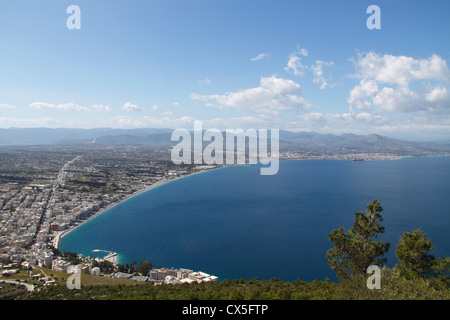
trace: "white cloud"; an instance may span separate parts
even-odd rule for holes
[[[326,67],[330,67],[334,65],[333,61],[328,62],[320,60],[316,60],[314,66],[313,64],[310,68],[314,76],[313,82],[316,83],[320,84],[320,89],[324,89],[328,87],[334,87],[335,85],[331,76],[328,77],[328,78],[324,76],[324,68]]]
[[[139,107],[136,105],[129,102],[125,103],[122,107],[122,110],[131,111],[141,111]]]
[[[207,85],[211,84],[211,80],[208,78],[206,78],[202,80],[197,81],[199,82],[197,83],[201,85],[203,84],[207,84]]]
[[[435,54],[427,59],[415,59],[411,57],[386,55],[382,56],[372,52],[363,55],[359,55],[357,59],[352,59],[357,71],[355,76],[360,79],[360,84],[353,88],[347,101],[351,111],[364,110],[370,110],[381,113],[394,113],[399,112],[408,113],[424,111],[450,110],[450,95],[447,88],[450,81],[450,73],[445,60]],[[415,90],[411,89],[414,85]]]
[[[31,108],[42,110],[56,110],[70,112],[79,112],[102,111],[108,111],[106,112],[112,111],[109,105],[105,105],[97,104],[89,106],[82,106],[74,103],[54,104],[43,102],[34,102],[30,104]]]
[[[384,87],[375,94],[373,98],[373,104],[378,112],[387,112],[391,113],[400,112],[412,112],[426,109],[426,105],[423,104],[422,97],[407,86],[401,86],[395,89],[390,87]]]
[[[307,70],[311,71],[313,78],[313,83],[319,84],[322,91],[328,87],[332,87],[336,86],[331,75],[325,75],[324,69],[333,66],[335,62],[331,61],[315,60],[314,64],[310,65],[303,63],[303,57],[307,57],[309,54],[308,50],[304,48],[298,48],[297,51],[290,55],[287,65],[284,69],[287,72],[297,76],[304,76]]]
[[[287,65],[285,68],[286,71],[293,74],[297,76],[303,76],[305,73],[305,66],[303,65],[301,61],[301,57],[296,54],[292,54],[289,58]]]
[[[261,60],[265,58],[268,58],[269,56],[269,55],[265,53],[260,53],[262,54],[259,54],[255,57],[251,58],[251,60],[252,62]]]
[[[172,104],[173,106],[177,107],[181,104],[180,103],[176,101],[177,102],[173,102]]]
[[[274,114],[278,111],[283,110],[289,110],[293,108],[304,110],[313,106],[302,97],[300,85],[293,81],[272,76],[270,77],[262,77],[260,81],[260,86],[255,88],[246,89],[222,95],[200,95],[194,93],[190,96],[192,100],[196,100],[204,102],[206,106],[219,108],[230,107],[235,108],[241,111],[248,111],[262,113]]]
[[[97,126],[99,124],[95,121],[83,120],[79,120],[67,118],[61,118],[63,119],[49,117],[29,118],[0,117],[0,127],[5,128],[15,127],[28,128],[38,127],[59,128],[92,128]]]
[[[104,105],[99,104],[95,105],[92,105],[91,108],[98,111],[105,111],[109,112],[112,111],[112,110],[109,105]]]
[[[298,54],[299,54],[305,57],[309,55],[309,53],[307,49],[303,48],[298,48],[300,49],[297,49]]]
[[[44,117],[23,119],[24,118],[2,117],[0,115],[0,127],[4,128],[15,127],[30,127],[69,128],[96,128],[100,127],[117,128],[146,128],[150,127],[157,128],[170,128],[187,127],[192,126],[194,119],[188,116],[177,118],[161,117],[163,118],[154,118],[147,116],[124,116],[120,116],[83,119],[59,118]]]
[[[435,87],[431,89],[425,96],[426,101],[431,102],[449,101],[449,94],[448,90],[444,87]]]
[[[427,135],[444,136],[450,133],[450,127],[444,123],[450,120],[448,115],[445,120],[437,117],[432,121],[424,119],[424,115],[406,118],[399,115],[391,115],[387,116],[365,112],[357,113],[322,113],[309,113],[298,115],[295,120],[290,123],[290,130],[299,131],[312,131],[322,133],[328,133],[341,134],[346,133],[363,134],[376,133],[389,136],[401,134],[402,135]]]
[[[360,54],[357,59],[350,59],[354,64],[357,71],[357,77],[364,79],[372,79],[378,82],[382,83],[398,85],[406,85],[412,82],[423,80],[439,80],[450,81],[450,73],[445,60],[438,56],[434,55],[427,59],[415,59],[411,57],[387,55],[381,56],[373,52],[369,52],[364,55]]]
[[[347,101],[348,101],[351,112],[358,110],[356,109],[367,110],[372,110],[372,103],[366,98],[373,98],[379,90],[377,82],[373,80],[369,80],[363,79],[358,86],[355,86],[350,92],[350,96]]]
[[[16,107],[11,105],[5,104],[0,104],[0,109],[15,109]]]
[[[82,112],[86,112],[90,110],[90,108],[72,103],[58,104],[54,104],[43,102],[34,102],[30,104],[30,107],[37,109],[56,110]]]
[[[303,56],[304,57],[305,57],[309,55],[309,53],[307,49],[303,48],[298,48],[297,51],[290,55],[289,58],[287,65],[284,69],[284,70],[297,76],[303,76],[306,68],[301,61]]]

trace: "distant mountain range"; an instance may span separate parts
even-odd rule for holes
[[[173,130],[169,129],[115,129],[107,128],[85,129],[80,129],[60,128],[56,129],[46,128],[11,128],[7,129],[0,129],[0,145],[68,145],[99,144],[141,144],[145,142],[145,144],[153,144],[150,138],[147,142],[145,137],[151,137],[161,135],[166,135],[170,143],[170,136]]]
[[[0,129],[0,145],[7,146],[40,145],[135,145],[158,146],[174,146],[177,142],[171,142],[172,129],[113,129],[109,128],[87,129],[69,129],[63,128],[59,129],[41,128],[12,128],[8,129]],[[293,132],[280,130],[280,151],[342,153],[359,152],[392,152],[404,154],[417,153],[450,153],[450,143],[414,142],[395,139],[375,134],[359,135],[349,133],[340,135],[328,134],[322,134],[311,132]]]
[[[414,142],[401,140],[375,134],[359,135],[348,133],[340,135],[311,133],[303,132],[299,133],[285,132],[280,133],[280,149],[287,150],[294,150],[300,152],[332,152],[330,153],[340,152],[344,153],[357,152],[384,153],[389,152],[402,154],[421,153],[443,153],[450,152],[450,143],[446,144],[433,142]]]

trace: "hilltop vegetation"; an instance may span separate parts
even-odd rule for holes
[[[117,279],[109,279],[83,274],[81,290],[69,290],[62,282],[55,286],[44,287],[40,292],[23,294],[19,299],[43,300],[396,300],[413,300],[417,299],[430,300],[450,300],[449,282],[449,278],[433,279],[415,276],[408,278],[403,276],[398,268],[382,269],[382,288],[378,290],[369,290],[366,285],[367,277],[359,277],[337,283],[326,281],[318,281],[306,282],[299,280],[291,282],[282,281],[277,279],[265,280],[254,279],[250,280],[226,280],[219,282],[183,284],[179,285],[168,285],[164,284],[156,286],[146,283],[138,283],[133,280]]]

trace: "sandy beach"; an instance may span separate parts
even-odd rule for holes
[[[169,179],[163,179],[151,185],[145,187],[127,196],[121,200],[117,202],[112,203],[106,207],[100,210],[85,220],[78,224],[74,225],[63,231],[58,231],[54,233],[53,246],[58,249],[59,249],[60,242],[62,238],[77,228],[81,226],[85,223],[102,214],[122,203],[138,195],[158,187],[170,182],[178,180],[184,178],[207,171],[224,167],[223,166],[211,168],[202,169],[197,172],[182,176]]]

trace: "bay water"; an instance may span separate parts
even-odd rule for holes
[[[88,256],[97,256],[92,250],[97,249],[118,252],[120,264],[144,260],[152,262],[154,268],[164,267],[185,268],[217,275],[220,280],[227,279],[277,278],[288,281],[299,279],[307,281],[328,279],[337,280],[326,260],[326,251],[333,246],[328,237],[329,232],[342,226],[347,230],[352,227],[355,211],[364,211],[368,203],[377,197],[384,209],[382,214],[385,233],[377,238],[392,244],[388,252],[388,266],[396,265],[395,249],[403,232],[420,228],[432,242],[436,249],[431,253],[438,257],[450,256],[450,157],[415,157],[396,160],[378,160],[358,162],[343,160],[281,160],[278,174],[271,176],[260,176],[260,165],[247,165],[229,166],[200,173],[170,182],[129,199],[84,224],[63,237],[60,244],[60,251],[72,251]]]

